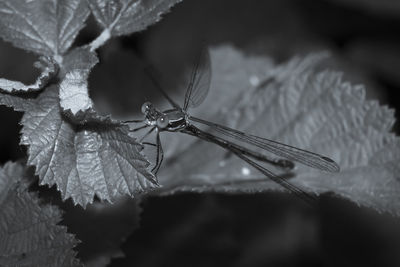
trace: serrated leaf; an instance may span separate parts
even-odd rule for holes
[[[83,112],[89,109],[93,108],[93,103],[89,97],[88,86],[88,79],[91,69],[99,62],[96,54],[87,48],[78,48],[67,54],[63,62],[63,66],[65,74],[60,84],[60,105],[64,112],[71,112],[74,117],[79,111]]]
[[[87,71],[78,70],[74,70],[67,73],[63,80],[60,84],[60,105],[63,110],[70,111],[73,115],[80,111],[84,111],[93,107],[93,103],[90,98],[88,93],[87,82]]]
[[[162,15],[169,11],[172,6],[183,0],[88,0],[91,9],[97,21],[103,28],[108,30],[113,36],[125,35],[140,31],[145,29],[149,26],[159,21]]]
[[[390,132],[394,122],[393,110],[381,106],[375,101],[366,101],[364,88],[343,82],[339,73],[330,71],[314,71],[319,56],[311,56],[304,59],[296,58],[288,63],[271,68],[267,63],[266,67],[247,77],[248,84],[241,93],[231,92],[237,98],[222,110],[220,106],[207,101],[200,109],[221,109],[210,120],[253,134],[279,141],[331,157],[340,164],[341,172],[337,174],[322,172],[297,164],[294,171],[295,177],[289,180],[294,184],[314,193],[334,192],[359,204],[400,216],[400,181],[399,177],[400,139]],[[213,144],[209,144],[202,141],[193,141],[186,149],[168,161],[160,174],[160,184],[174,191],[192,191],[257,192],[282,189],[235,157]],[[226,66],[229,66],[229,87],[236,82],[242,85],[241,74],[244,67],[250,65],[252,59],[242,56],[243,62],[232,61],[231,48],[221,47],[212,52],[212,59],[217,58],[222,61],[213,61],[213,71],[212,90],[228,90],[222,81],[227,77]],[[205,120],[210,118],[202,116]]]
[[[71,45],[80,30],[84,25],[84,23],[90,12],[86,2],[81,0],[44,0],[36,1],[14,0],[0,0],[0,36],[5,40],[11,42],[17,47],[24,49],[43,55],[52,56],[56,56],[64,54]]]
[[[28,185],[24,178],[26,171],[24,167],[15,163],[7,163],[0,171],[0,265],[3,266],[47,266],[51,267],[64,266],[82,266],[75,257],[77,253],[72,250],[78,243],[72,234],[67,233],[66,227],[57,225],[61,220],[61,211],[55,206],[45,204],[41,204],[36,194],[28,191]]]
[[[112,202],[121,196],[126,195],[134,196],[140,192],[153,188],[155,183],[154,175],[147,168],[149,163],[140,152],[142,146],[129,136],[125,127],[100,123],[80,126],[75,126],[67,121],[62,117],[58,99],[58,91],[56,86],[50,86],[37,98],[32,109],[26,111],[21,121],[23,125],[21,143],[28,146],[28,164],[36,166],[36,172],[39,176],[40,184],[57,185],[57,189],[61,192],[63,199],[72,198],[75,204],[79,204],[84,207],[93,201],[95,193],[100,199]]]
[[[35,62],[34,66],[41,70],[41,73],[34,84],[26,85],[21,82],[8,80],[9,79],[0,78],[0,90],[4,91],[8,93],[29,92],[34,91],[38,91],[42,89],[46,86],[50,79],[54,77],[57,73],[58,69],[57,65],[49,58],[43,57],[39,57],[39,61]]]
[[[28,110],[32,108],[34,104],[32,100],[28,98],[24,98],[20,96],[15,96],[13,95],[0,93],[0,105],[3,105],[12,108],[16,111],[20,111],[22,112],[26,110]]]

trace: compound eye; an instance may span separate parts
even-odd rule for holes
[[[141,112],[144,114],[146,114],[150,109],[152,105],[151,102],[146,102],[142,105],[141,110]]]
[[[157,118],[156,124],[157,122],[157,127],[161,128],[162,129],[167,127],[169,123],[169,120],[167,116],[163,114],[161,115]]]

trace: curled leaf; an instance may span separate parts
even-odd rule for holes
[[[51,267],[64,266],[81,266],[80,262],[75,258],[76,254],[72,249],[76,246],[78,242],[72,234],[67,233],[66,227],[57,225],[61,220],[61,211],[55,206],[40,203],[37,195],[28,191],[28,183],[24,178],[27,174],[24,167],[15,163],[7,163],[0,171],[0,234],[2,242],[0,242],[0,266],[47,266]]]
[[[84,111],[88,109],[92,108],[93,104],[90,98],[88,93],[87,82],[87,72],[79,70],[74,70],[67,73],[63,80],[60,84],[60,104],[63,109],[70,112],[74,115],[79,111]]]
[[[5,40],[11,42],[17,47],[31,51],[42,55],[51,56],[60,56],[66,52],[83,26],[86,19],[90,13],[86,1],[76,0],[46,0],[36,1],[14,0],[2,0],[0,3],[0,36]]]
[[[294,170],[294,176],[290,182],[308,191],[318,193],[333,192],[359,204],[400,216],[400,182],[398,174],[400,154],[400,139],[390,132],[394,122],[394,111],[382,106],[375,101],[366,101],[363,86],[355,86],[343,81],[339,73],[331,71],[319,71],[315,69],[321,59],[321,55],[312,55],[303,59],[296,58],[286,64],[273,67],[267,64],[246,77],[247,85],[242,87],[240,92],[235,90],[225,96],[235,100],[222,109],[222,105],[217,105],[218,112],[211,117],[201,116],[202,118],[226,125],[251,134],[264,137],[318,153],[333,158],[341,166],[341,172],[336,174],[323,172],[298,164]],[[188,147],[181,144],[181,152],[169,159],[160,175],[160,183],[171,192],[180,191],[259,192],[267,190],[281,190],[281,188],[234,156],[214,145],[194,139]],[[239,65],[232,53],[232,48],[220,47],[212,51],[213,80],[211,90],[221,90],[226,93],[231,84],[243,84],[243,80],[236,80],[252,60],[235,51],[243,60]],[[215,104],[207,101],[201,110],[216,109]],[[229,65],[229,79],[223,75],[228,75],[225,67]],[[177,133],[175,137],[169,137],[172,144],[174,139],[179,137]],[[278,175],[283,172],[272,168]],[[221,63],[213,60],[223,58]],[[223,80],[230,80],[225,85]]]
[[[78,126],[70,123],[62,117],[57,87],[51,86],[44,91],[34,102],[32,109],[26,111],[22,120],[23,127],[22,131],[21,144],[29,146],[28,164],[35,166],[41,184],[46,184],[50,186],[56,184],[64,199],[71,197],[75,204],[79,204],[84,207],[93,201],[94,194],[102,200],[113,201],[124,195],[134,196],[143,191],[153,188],[156,184],[154,176],[147,168],[149,163],[141,153],[142,147],[135,139],[129,137],[126,127],[113,124],[94,123],[89,125],[82,125]]]
[[[34,84],[26,85],[21,82],[8,80],[9,79],[0,78],[0,90],[10,93],[25,92],[38,91],[42,89],[47,85],[51,78],[52,78],[57,74],[58,68],[54,61],[49,58],[45,57],[40,57],[38,62],[36,62],[34,66],[41,70],[41,73]]]
[[[23,112],[32,108],[34,104],[32,99],[22,97],[9,94],[0,93],[0,104],[15,109],[13,110]]]
[[[67,54],[63,62],[63,70],[65,74],[60,84],[60,105],[64,112],[69,112],[74,117],[79,111],[83,112],[89,109],[93,108],[93,103],[89,97],[88,86],[88,77],[91,70],[98,62],[98,59],[95,53],[86,48],[78,48]]]

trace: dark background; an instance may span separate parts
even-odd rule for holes
[[[380,102],[398,110],[400,102],[396,95],[400,87],[400,6],[396,1],[357,1],[295,0],[254,1],[202,0],[185,0],[170,11],[162,21],[143,32],[111,41],[99,51],[100,62],[90,77],[90,92],[97,105],[105,111],[124,116],[138,112],[145,98],[155,101],[162,99],[157,93],[148,93],[132,88],[145,88],[146,84],[140,71],[138,55],[155,65],[163,75],[168,88],[174,88],[188,60],[204,45],[231,44],[252,54],[268,55],[278,62],[283,62],[295,55],[315,51],[330,50],[332,55],[331,66],[346,73],[344,78],[354,83],[366,84],[367,98],[377,98]],[[336,266],[400,266],[400,219],[363,208],[328,194],[321,197],[318,209],[313,209],[291,196],[277,193],[250,195],[182,194],[166,197],[148,197],[142,203],[141,227],[132,234],[121,247],[127,257],[112,260],[111,266]],[[32,83],[37,73],[31,66],[36,57],[0,41],[0,76]],[[1,161],[16,160],[24,155],[25,149],[18,146],[20,114],[1,106],[0,111],[2,126],[0,133]],[[75,42],[78,46],[94,39],[100,31],[91,18]],[[86,251],[78,247],[79,255],[84,260]],[[398,122],[393,130],[399,133]]]

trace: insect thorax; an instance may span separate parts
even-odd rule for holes
[[[179,110],[175,109],[171,110],[169,110],[162,112],[167,115],[169,121],[168,126],[164,129],[162,130],[171,131],[178,131],[187,127],[188,123],[187,117],[185,113]]]

